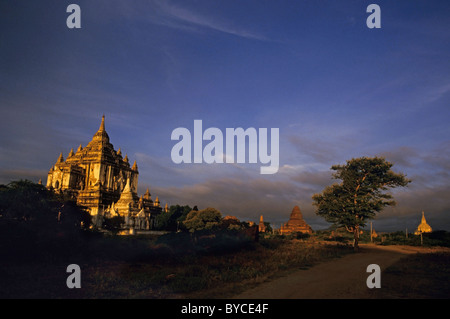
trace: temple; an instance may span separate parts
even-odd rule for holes
[[[422,213],[422,217],[421,222],[414,233],[415,235],[419,235],[423,233],[428,233],[432,232],[432,228],[427,224],[424,214],[423,210]]]
[[[138,177],[139,173],[136,161],[131,166],[127,154],[123,158],[120,148],[116,151],[110,142],[109,137],[105,129],[105,117],[103,116],[98,130],[94,135],[92,139],[84,148],[80,145],[75,153],[72,148],[66,159],[60,154],[56,162],[48,172],[47,188],[66,194],[75,200],[77,204],[86,208],[93,217],[94,224],[100,227],[104,218],[119,216],[124,217],[125,221],[124,228],[133,227],[137,229],[152,229],[155,225],[155,217],[163,211],[158,199],[154,203],[148,190],[142,197],[137,196]]]
[[[312,233],[312,229],[304,220],[302,216],[302,214],[299,207],[295,206],[292,211],[290,217],[289,221],[281,226],[280,231],[281,234],[289,234],[297,232],[307,233],[310,234]]]

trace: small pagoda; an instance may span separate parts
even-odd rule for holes
[[[427,223],[424,215],[424,211],[422,211],[422,217],[421,222],[414,233],[415,235],[419,235],[423,233],[428,233],[432,232],[432,228]]]

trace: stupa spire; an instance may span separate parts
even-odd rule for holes
[[[101,140],[103,142],[109,142],[109,137],[105,129],[105,117],[103,114],[100,126],[98,130],[94,135],[94,140],[97,141]]]
[[[137,167],[136,160],[135,160],[132,166],[132,170],[136,171],[139,169]]]
[[[99,129],[99,131],[105,131],[105,118],[104,114],[103,114],[101,122]]]
[[[61,152],[57,160],[57,163],[61,163],[64,162],[63,153]]]
[[[148,187],[144,195],[143,194],[143,198],[146,200],[150,200],[151,202],[152,198],[151,200],[151,195],[149,191],[149,189]]]

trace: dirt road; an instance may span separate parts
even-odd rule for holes
[[[366,272],[367,266],[371,264],[378,264],[382,271],[391,265],[407,255],[419,252],[425,253],[433,251],[433,249],[420,247],[404,246],[386,246],[366,245],[362,244],[359,253],[347,255],[341,258],[322,263],[305,270],[299,270],[284,277],[278,278],[260,285],[236,296],[234,298],[252,299],[256,298],[261,299],[330,299],[375,298],[375,292],[376,288],[369,289],[366,284],[367,277],[371,274]],[[383,275],[381,275],[381,287],[383,287]]]

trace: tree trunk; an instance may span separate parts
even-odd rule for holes
[[[354,251],[359,251],[359,247],[358,243],[359,239],[359,225],[357,225],[354,229]]]

